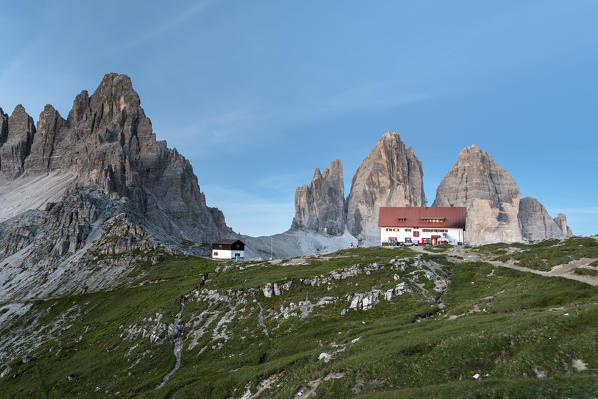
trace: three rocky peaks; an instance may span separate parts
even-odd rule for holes
[[[189,162],[174,149],[168,149],[165,141],[157,141],[129,77],[111,72],[105,76],[93,94],[83,90],[75,99],[66,120],[50,104],[45,107],[36,124],[20,104],[9,116],[0,109],[0,184],[20,187],[36,177],[36,186],[51,185],[52,196],[28,203],[0,207],[0,223],[18,215],[20,211],[35,210],[42,211],[54,202],[63,202],[63,196],[70,194],[78,209],[96,209],[91,213],[68,218],[69,228],[61,224],[62,236],[44,251],[73,252],[85,245],[93,225],[114,216],[119,211],[163,241],[208,242],[217,238],[236,236],[226,225],[224,215],[218,209],[208,207]],[[311,184],[297,188],[291,232],[305,230],[338,237],[347,231],[355,237],[374,240],[379,236],[377,220],[380,206],[426,206],[422,165],[411,148],[406,148],[397,133],[385,133],[363,161],[353,178],[349,195],[345,198],[342,165],[337,159],[323,172],[316,168]],[[499,167],[485,151],[473,146],[462,150],[458,160],[438,187],[434,206],[464,206],[468,207],[467,240],[472,244],[500,241],[536,240],[571,236],[564,214],[552,219],[541,204],[533,198],[521,198],[517,184],[505,170]],[[21,248],[34,238],[22,240],[13,248]]]
[[[297,188],[295,196],[295,216],[291,229],[305,229],[333,235],[341,235],[346,230],[354,236],[368,240],[379,240],[378,217],[379,208],[383,206],[426,206],[422,166],[412,148],[407,149],[397,133],[386,133],[362,162],[353,179],[350,193],[345,201],[344,194],[342,163],[337,159],[322,175],[317,168],[311,184]],[[566,217],[562,213],[553,219],[539,201],[530,197],[523,198],[515,181],[504,169],[500,168],[488,153],[474,145],[461,150],[457,161],[438,186],[434,206],[460,206],[467,207],[466,242],[473,245],[497,242],[518,242],[524,240],[534,241],[552,238],[564,238],[572,235],[571,229],[567,226]]]

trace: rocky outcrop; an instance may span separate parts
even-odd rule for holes
[[[398,134],[389,132],[384,135],[361,164],[352,180],[351,191],[346,203],[347,215],[347,227],[354,236],[365,239],[379,239],[378,222],[379,208],[383,206],[424,206],[426,202],[423,186],[423,173],[421,163],[415,155],[412,148],[406,149]]]
[[[40,115],[37,125],[37,130],[32,143],[30,155],[26,159],[24,165],[27,172],[31,174],[38,174],[61,168],[62,165],[56,165],[56,159],[68,154],[68,147],[64,147],[66,151],[60,152],[55,155],[54,162],[54,166],[50,164],[51,158],[54,152],[54,146],[57,139],[60,143],[68,133],[64,130],[67,128],[67,123],[53,107],[48,104]]]
[[[0,147],[2,146],[7,139],[8,133],[8,115],[3,112],[2,108],[0,108]]]
[[[573,235],[572,229],[567,225],[567,219],[565,215],[561,213],[559,213],[555,219],[554,217],[554,221],[557,225],[565,237],[572,237]]]
[[[32,143],[35,133],[35,128],[33,120],[27,113],[22,105],[18,104],[8,119],[8,123],[2,122],[2,126],[0,126],[0,169],[1,174],[10,179],[16,178],[24,172],[24,165],[26,157],[29,155]],[[6,138],[2,144],[2,136]],[[0,118],[5,119],[3,114]],[[3,134],[1,129],[5,129]]]
[[[131,81],[128,76],[111,73],[106,75],[91,97],[87,91],[82,91],[76,98],[67,119],[63,119],[51,105],[47,105],[40,116],[36,132],[33,122],[22,106],[17,106],[8,121],[7,139],[0,148],[0,170],[7,179],[14,179],[22,175],[42,175],[52,172],[75,174],[80,184],[98,187],[109,197],[126,199],[132,211],[165,232],[185,240],[203,242],[232,234],[231,230],[226,226],[223,214],[217,209],[208,207],[204,195],[200,190],[190,163],[174,149],[168,149],[164,141],[157,141],[150,120],[145,115]],[[4,123],[0,121],[0,144],[4,127]]]
[[[329,168],[325,169],[323,173],[316,169],[311,183],[297,188],[295,195],[295,216],[292,223],[292,229],[305,229],[321,233],[338,236],[344,233],[345,222],[343,168],[340,160],[336,160],[331,163]]]
[[[566,233],[561,228],[550,216],[542,204],[536,198],[526,197],[520,200],[518,216],[521,228],[521,233],[523,238],[530,241],[536,241],[554,238],[560,239],[567,237]],[[566,227],[566,218],[565,225]]]
[[[474,245],[495,242],[517,242],[522,240],[518,216],[520,197],[520,192],[514,179],[503,169],[499,167],[488,153],[474,145],[462,150],[457,161],[439,185],[433,206],[467,206],[467,216],[465,238],[466,242]]]

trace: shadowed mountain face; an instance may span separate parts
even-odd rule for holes
[[[5,122],[0,122],[0,170],[6,179],[13,180],[21,176],[43,175],[52,172],[73,174],[80,183],[100,188],[111,198],[125,198],[134,210],[166,232],[194,241],[202,242],[232,232],[225,225],[224,216],[218,209],[207,207],[204,195],[200,190],[190,163],[174,149],[168,149],[165,141],[157,141],[149,119],[145,115],[128,76],[111,73],[105,76],[96,91],[90,96],[83,90],[76,98],[66,120],[50,105],[46,106],[39,119],[36,129],[22,106],[17,106],[8,120],[8,128]]]
[[[563,231],[557,222],[550,216],[545,208],[537,199],[529,197],[521,198],[518,216],[520,222],[522,235],[524,239],[532,241],[544,240],[550,238],[556,238],[560,239],[568,237],[567,230]]]
[[[295,196],[295,215],[292,226],[293,229],[305,229],[321,233],[338,236],[344,234],[345,220],[344,189],[342,165],[340,160],[335,160],[330,165],[322,174],[319,169],[315,170],[313,179],[310,184],[297,188]]]

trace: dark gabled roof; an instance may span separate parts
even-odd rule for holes
[[[238,250],[244,250],[245,245],[242,241],[238,240],[230,239],[227,239],[223,240],[219,240],[216,242],[212,243],[212,249],[218,249],[229,250],[233,249]]]
[[[466,207],[380,207],[378,227],[424,227],[465,228],[466,216]]]
[[[219,240],[214,242],[213,244],[226,244],[228,245],[233,244],[238,242],[242,244],[244,244],[242,241],[234,239],[226,239],[222,240]]]

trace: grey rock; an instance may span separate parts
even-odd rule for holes
[[[3,112],[2,108],[0,108],[0,146],[1,148],[5,141],[6,142],[8,134],[8,115]]]
[[[433,206],[462,206],[467,207],[467,215],[465,241],[472,245],[496,242],[517,242],[522,240],[518,217],[520,192],[515,181],[504,169],[499,167],[488,153],[474,145],[466,148],[460,152],[458,160],[440,183]]]
[[[523,238],[532,241],[536,241],[554,238],[560,239],[566,237],[566,232],[562,231],[560,226],[552,219],[542,204],[536,198],[526,197],[520,200],[518,217],[520,222],[522,235]],[[566,219],[565,224],[566,227]]]
[[[379,207],[384,206],[424,206],[426,202],[423,184],[423,172],[421,163],[415,155],[412,148],[406,149],[398,134],[390,132],[381,137],[368,156],[364,159],[353,178],[350,193],[346,203],[347,213],[346,219],[349,232],[357,237],[367,239],[379,239],[378,225]]]
[[[44,173],[53,169],[50,164],[53,154],[54,156],[54,162],[61,157],[68,154],[54,154],[54,145],[57,138],[60,140],[68,133],[63,130],[67,128],[66,122],[54,108],[48,104],[40,115],[37,125],[37,130],[32,143],[30,154],[25,161],[24,166],[28,173],[33,174]]]
[[[46,106],[39,119],[37,133],[32,120],[19,105],[8,120],[7,138],[0,148],[0,170],[5,177],[13,179],[24,173],[35,176],[55,172],[75,174],[81,183],[99,188],[109,197],[126,199],[131,209],[166,234],[194,242],[209,242],[217,238],[233,236],[232,230],[226,226],[224,216],[218,209],[208,207],[189,162],[174,149],[168,149],[164,141],[157,141],[150,121],[145,114],[129,77],[113,73],[106,75],[91,97],[86,90],[77,96],[66,120],[50,105]],[[0,142],[3,134],[4,122],[0,122]],[[0,114],[0,121],[6,119]]]
[[[567,225],[567,219],[565,215],[561,213],[559,213],[555,219],[554,217],[554,221],[559,227],[559,228],[563,234],[567,237],[572,237],[573,235],[572,229]]]
[[[263,293],[266,298],[271,298],[274,293],[273,286],[273,284],[271,283],[267,283],[265,287],[262,289]]]
[[[295,198],[295,215],[292,225],[292,229],[305,229],[331,235],[341,235],[344,233],[345,221],[344,186],[342,165],[340,160],[336,160],[331,163],[329,168],[322,173],[316,168],[312,181],[309,185],[305,185],[296,189]]]
[[[8,126],[6,129],[5,122],[2,123],[2,127],[5,131],[0,133],[0,142],[3,140],[1,136],[5,136],[5,140],[0,148],[0,173],[9,179],[13,179],[21,175],[24,171],[25,158],[29,155],[32,143],[35,133],[35,128],[33,120],[27,113],[22,105],[18,104],[8,119]],[[6,115],[1,115],[0,119],[4,120]]]

